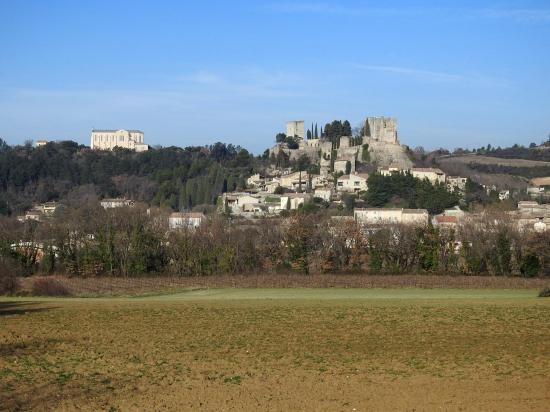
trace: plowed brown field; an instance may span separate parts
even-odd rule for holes
[[[550,402],[550,299],[508,296],[472,297],[465,291],[454,291],[451,299],[416,292],[409,299],[402,291],[398,299],[375,298],[328,299],[311,296],[302,300],[295,289],[292,298],[277,297],[212,299],[208,297],[147,299],[55,299],[42,301],[4,300],[0,305],[0,409],[5,410],[271,410],[316,410],[339,411],[386,410],[547,410]]]

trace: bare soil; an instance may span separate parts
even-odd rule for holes
[[[0,409],[11,410],[268,410],[511,410],[547,410],[550,403],[550,300],[539,298],[503,299],[421,299],[367,300],[265,299],[232,300],[116,299],[54,299],[41,302],[7,299],[0,305]]]

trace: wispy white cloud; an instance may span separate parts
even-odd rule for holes
[[[221,78],[217,75],[213,73],[206,71],[198,71],[187,76],[183,76],[182,79],[186,79],[193,82],[201,84],[215,84],[220,82]]]
[[[339,15],[357,16],[372,15],[386,15],[419,14],[424,12],[425,10],[417,8],[387,8],[343,5],[336,2],[278,2],[270,3],[262,8],[275,13],[298,14],[316,14]]]
[[[319,2],[312,1],[308,2],[277,2],[269,4],[263,8],[273,12],[292,14],[318,14],[337,15],[360,16],[412,16],[429,15],[441,17],[456,17],[460,18],[467,17],[501,19],[507,19],[519,22],[550,22],[550,9],[506,8],[464,8],[442,7],[402,7],[398,8],[384,7],[374,7],[343,5],[336,2]]]
[[[357,64],[353,66],[358,69],[366,70],[413,77],[438,81],[457,81],[465,79],[463,75],[451,73],[439,72],[405,67],[391,66],[365,65]]]
[[[509,9],[491,8],[489,9],[481,9],[476,11],[476,14],[486,17],[504,19],[511,19],[520,22],[550,22],[550,9]]]
[[[507,80],[500,78],[466,74],[443,72],[396,66],[367,65],[361,64],[356,64],[352,66],[357,69],[383,73],[400,76],[404,76],[426,81],[446,83],[468,83],[486,86],[501,87],[508,87],[509,84]]]
[[[364,13],[364,9],[349,7],[321,2],[285,2],[281,3],[274,3],[267,6],[268,9],[275,12],[286,13],[308,13],[331,14],[342,14],[355,15]]]

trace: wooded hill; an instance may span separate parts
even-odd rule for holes
[[[221,192],[234,190],[244,187],[246,177],[253,173],[256,163],[261,161],[241,147],[219,143],[206,147],[167,147],[139,153],[124,149],[110,151],[95,151],[71,141],[52,143],[36,148],[30,145],[9,146],[0,140],[0,214],[11,214],[20,212],[39,202],[58,200],[77,205],[86,199],[107,197],[124,196],[156,205],[170,207],[174,209],[190,208],[199,204],[215,204],[216,198]]]

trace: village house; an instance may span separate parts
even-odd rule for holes
[[[246,192],[231,192],[229,193],[224,193],[219,199],[219,205],[220,211],[229,211],[230,213],[244,217],[254,217],[280,213],[281,209],[280,195],[278,195],[262,192],[264,193],[253,194]]]
[[[364,173],[352,173],[352,174],[339,177],[337,181],[337,188],[338,192],[356,193],[362,191],[366,191],[368,188],[367,184],[368,178],[368,174]]]
[[[384,208],[356,208],[354,211],[354,217],[357,223],[363,225],[380,225],[393,224],[416,225],[421,225],[423,226],[428,224],[429,215],[427,210],[423,209]]]
[[[169,227],[171,230],[184,229],[194,229],[198,227],[206,220],[206,216],[202,213],[194,212],[175,212],[170,215],[168,221]]]
[[[107,198],[102,200],[101,200],[100,204],[104,209],[108,209],[126,207],[132,207],[136,206],[134,201],[130,199],[120,198]]]
[[[541,177],[537,178],[534,178],[530,180],[527,190],[528,195],[532,198],[550,198],[550,177]]]
[[[319,198],[327,202],[330,202],[332,198],[333,194],[333,190],[330,188],[316,188],[314,191],[314,196],[315,198]]]
[[[279,185],[284,188],[292,190],[300,190],[300,188],[305,191],[308,184],[309,178],[308,173],[304,171],[300,172],[296,172],[287,174],[280,177]]]
[[[54,201],[50,202],[46,202],[42,204],[35,205],[31,210],[26,211],[24,215],[17,216],[17,220],[21,222],[27,221],[29,220],[40,221],[44,218],[53,216],[60,204]]]
[[[221,201],[222,202],[221,207],[228,208],[231,213],[239,214],[244,211],[244,207],[248,204],[255,204],[260,203],[260,197],[257,195],[253,195],[247,192],[231,192],[222,194]]]
[[[403,173],[404,171],[397,167],[382,167],[377,169],[378,173],[379,173],[384,176],[390,176],[395,173],[396,174]]]
[[[452,192],[453,191],[457,190],[461,192],[465,191],[466,187],[467,178],[458,176],[447,176],[446,178],[446,182],[448,190]]]
[[[458,225],[458,220],[457,216],[456,216],[440,214],[435,216],[434,216],[432,220],[432,223],[434,227],[438,227],[442,229],[456,229]]]
[[[311,189],[322,188],[323,188],[327,187],[330,183],[326,175],[320,175],[312,174],[311,177]]]
[[[248,188],[261,188],[265,186],[266,179],[258,173],[253,175],[248,178],[246,183]]]
[[[289,193],[281,196],[280,199],[280,209],[285,210],[296,210],[302,205],[312,200],[311,194],[303,193]]]
[[[427,179],[433,184],[440,183],[445,184],[445,173],[441,170],[437,168],[412,168],[411,171],[412,176],[421,180]]]
[[[355,171],[355,157],[351,156],[345,156],[347,157],[342,157],[335,160],[334,165],[334,172],[339,173],[344,173],[344,174],[348,171],[346,170],[349,163],[351,173]]]
[[[262,191],[269,193],[274,193],[276,189],[280,186],[280,178],[276,177],[266,179],[264,186],[263,185]]]
[[[21,222],[30,221],[41,221],[43,217],[43,215],[40,211],[33,209],[31,210],[26,211],[24,215],[17,216],[17,220]]]
[[[42,204],[38,206],[39,210],[41,210],[44,215],[48,216],[52,216],[55,212],[59,206],[59,203],[58,203],[54,201],[50,202],[47,202]]]
[[[502,190],[500,191],[499,192],[499,199],[500,201],[507,200],[510,198],[510,190]]]
[[[517,225],[520,230],[534,230],[538,232],[545,232],[550,226],[550,204],[540,204],[534,201],[520,201],[518,204],[518,208],[514,215],[517,222]]]
[[[454,208],[445,209],[441,214],[437,215],[432,218],[432,224],[437,227],[448,229],[456,229],[463,221],[467,214],[458,206],[452,207]]]

